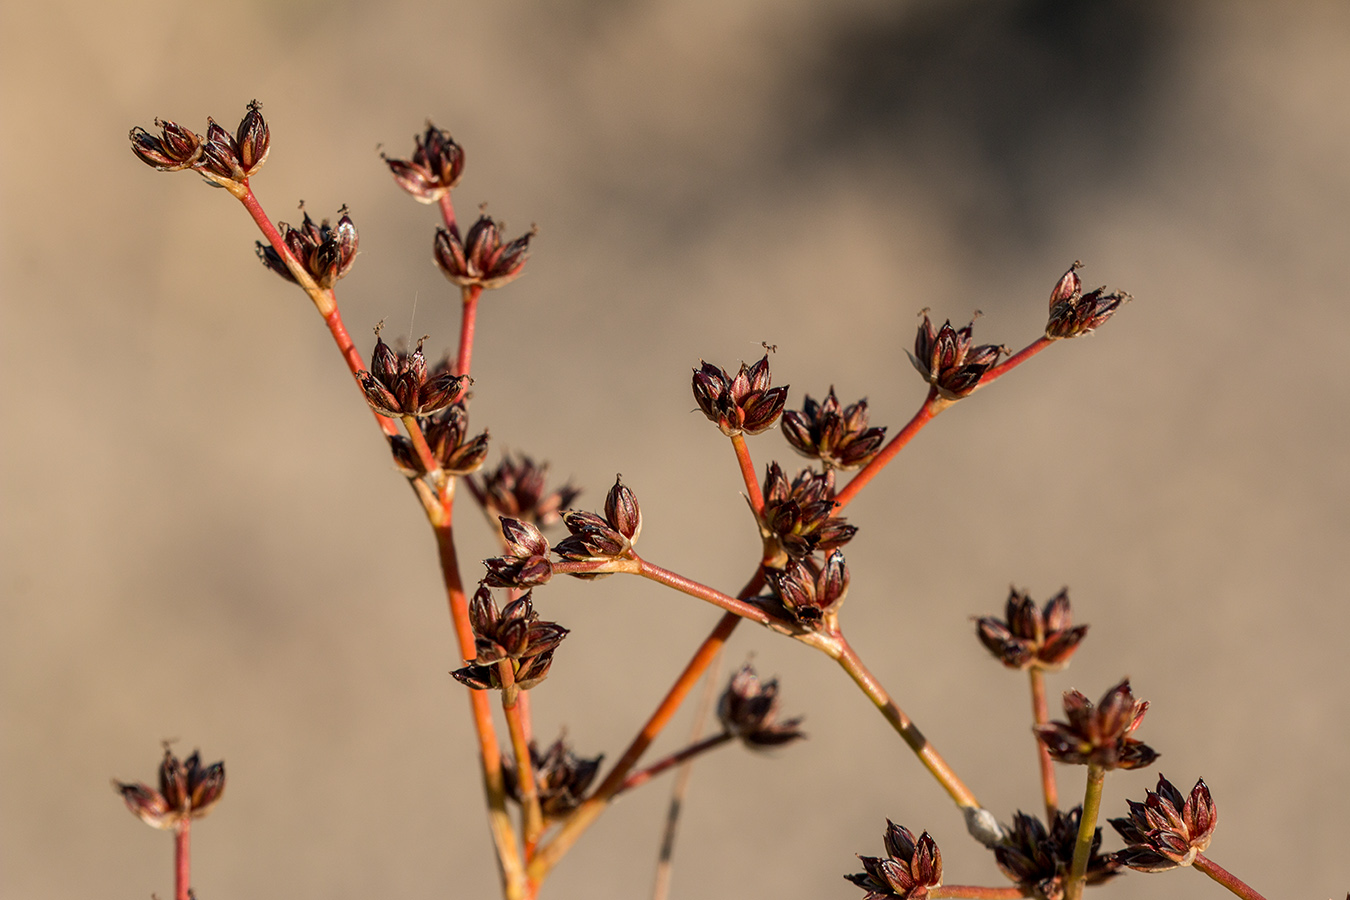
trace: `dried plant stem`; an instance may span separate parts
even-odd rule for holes
[[[883,447],[868,465],[861,469],[838,494],[835,499],[835,509],[836,513],[847,505],[907,444],[910,440],[940,412],[943,406],[935,388],[932,388],[920,408],[907,424]]]
[[[698,741],[630,775],[620,786],[615,795],[642,785],[673,767],[690,760],[699,755],[727,743],[733,737],[728,731]]]
[[[1087,781],[1080,824],[1071,867],[1065,885],[1065,900],[1078,900],[1082,896],[1091,849],[1096,830],[1096,823],[1098,818],[1105,773],[1105,769],[1098,765],[1089,763]]]
[[[770,616],[758,607],[733,597],[637,558],[638,574],[720,607],[738,616],[766,625],[772,621]]]
[[[175,826],[174,841],[175,883],[175,900],[189,900],[191,895],[190,880],[191,855],[190,850],[190,830],[191,822],[190,818],[185,817]]]
[[[462,301],[461,324],[459,347],[454,369],[456,375],[470,375],[472,353],[476,324],[476,316],[479,300],[483,289],[480,284],[462,287]]]
[[[928,891],[927,896],[933,900],[941,898],[969,898],[969,900],[1010,900],[1014,898],[1035,897],[1034,890],[1015,887],[989,887],[965,885],[944,885]]]
[[[960,807],[979,809],[980,804],[972,793],[909,718],[894,702],[868,669],[842,634],[836,633],[836,646],[825,651],[838,661],[918,757],[921,762]]]
[[[528,741],[518,702],[523,693],[515,684],[511,659],[505,659],[498,662],[497,666],[502,685],[502,707],[506,719],[516,765],[516,780],[521,799],[522,815],[522,829],[527,860],[544,829],[544,824]]]
[[[1048,337],[1043,336],[1011,356],[1002,363],[989,369],[981,378],[978,384],[978,388],[983,388],[1056,342]]]
[[[757,517],[762,514],[764,503],[762,492],[746,441],[742,433],[735,433],[731,438],[752,508]]]
[[[1058,808],[1058,793],[1053,763],[1046,745],[1037,738],[1033,738],[1037,747],[1040,773],[1048,822],[1053,822]],[[1033,665],[1029,671],[1033,716],[1035,725],[1047,725],[1049,720],[1048,706],[1045,689],[1044,670],[1038,666]]]
[[[1247,900],[1265,900],[1264,897],[1244,882],[1202,854],[1197,853],[1192,866],[1207,875],[1234,894]]]

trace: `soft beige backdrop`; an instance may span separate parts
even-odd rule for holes
[[[924,394],[905,357],[920,308],[962,320],[979,307],[978,338],[1021,346],[1042,328],[1048,291],[1068,263],[1137,297],[1099,336],[1063,345],[942,417],[852,509],[854,586],[843,617],[863,654],[987,805],[1003,816],[1038,805],[1024,682],[984,657],[967,616],[1000,609],[1010,580],[1043,600],[1065,583],[1091,633],[1073,667],[1051,684],[1097,695],[1125,673],[1154,705],[1141,734],[1164,753],[1157,769],[1110,779],[1107,806],[1118,813],[1162,772],[1184,785],[1205,776],[1222,812],[1212,855],[1271,896],[1325,900],[1350,888],[1350,715],[1346,672],[1350,309],[1344,275],[1350,215],[1350,7],[1328,3],[812,2],[264,2],[220,4],[61,1],[0,7],[4,411],[0,778],[0,892],[6,899],[168,896],[170,841],[129,818],[107,780],[150,778],[163,737],[229,763],[226,801],[196,832],[195,882],[200,898],[490,897],[496,890],[452,640],[427,530],[309,303],[253,259],[254,226],[226,194],[140,166],[126,149],[127,128],[165,115],[202,129],[208,114],[232,126],[255,96],[273,124],[273,154],[255,186],[273,217],[293,221],[300,197],[317,216],[350,205],[363,251],[339,298],[364,349],[374,322],[448,346],[455,340],[454,293],[429,262],[435,212],[396,192],[375,150],[404,154],[428,114],[467,146],[464,214],[482,200],[516,232],[537,221],[541,232],[525,278],[483,303],[474,414],[495,445],[544,455],[596,505],[617,471],[640,495],[648,558],[727,589],[743,580],[756,547],[728,447],[692,407],[688,375],[701,356],[729,367],[774,342],[774,377],[793,391],[870,398],[877,423],[900,427]],[[854,897],[855,852],[877,854],[886,816],[937,835],[953,882],[1003,883],[941,793],[836,668],[799,646],[746,627],[729,652],[782,677],[787,711],[804,713],[811,740],[763,759],[732,747],[697,770],[678,854],[677,897]],[[581,752],[618,751],[718,613],[655,587],[618,578],[541,590],[540,607],[574,630],[535,703],[543,737],[565,726]],[[555,898],[646,896],[666,784],[629,797],[589,834],[547,887]],[[1219,897],[1216,884],[1181,872],[1121,879],[1104,898]],[[774,432],[751,442],[757,461],[798,462]],[[466,507],[466,555],[486,556],[492,543]]]

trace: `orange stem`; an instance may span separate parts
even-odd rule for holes
[[[835,512],[842,510],[907,444],[943,408],[935,388],[933,388],[918,411],[912,418],[872,460],[852,478],[844,489],[838,493],[835,499]]]

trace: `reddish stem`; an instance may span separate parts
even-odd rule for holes
[[[671,768],[683,762],[724,744],[732,739],[733,735],[727,731],[723,733],[706,738],[660,760],[628,776],[614,793],[616,795],[642,785]]]
[[[964,885],[945,885],[928,891],[927,897],[937,900],[941,898],[970,898],[970,900],[1012,900],[1012,898],[1035,897],[1034,890],[1017,887],[991,887]]]
[[[544,824],[538,794],[538,787],[518,702],[523,693],[515,684],[513,664],[510,659],[502,659],[497,665],[499,676],[502,683],[502,706],[507,723],[516,765],[516,781],[521,800],[522,829],[527,861],[544,828]]]
[[[923,404],[912,418],[873,459],[870,463],[857,473],[835,498],[835,512],[842,510],[907,444],[943,407],[939,400],[936,388],[932,388]]]
[[[1207,875],[1236,895],[1247,900],[1265,900],[1264,897],[1244,882],[1202,854],[1197,853],[1192,866]]]
[[[1045,806],[1047,811],[1047,822],[1053,823],[1058,809],[1058,801],[1057,786],[1053,763],[1046,745],[1032,734],[1037,746],[1040,772]],[[1048,705],[1045,691],[1044,672],[1041,668],[1034,666],[1029,670],[1034,723],[1039,726],[1048,724]]]
[[[448,190],[439,197],[439,205],[446,228],[457,238],[460,236],[457,224],[452,199]]]
[[[462,288],[462,310],[459,348],[455,366],[455,375],[469,375],[470,371],[476,324],[476,316],[479,299],[483,289],[481,285],[470,285]]]
[[[1002,363],[988,370],[981,378],[977,386],[981,388],[996,380],[1043,350],[1056,341],[1043,336],[1007,359]]]
[[[415,416],[411,415],[404,415],[402,419],[405,429],[421,464],[428,473],[442,473],[432,477],[434,481],[449,480],[444,479],[440,464],[426,441],[425,436]],[[442,500],[441,504],[443,512],[448,522],[451,505]]]
[[[184,817],[176,827],[175,832],[174,854],[175,862],[175,900],[189,900],[190,894],[190,833],[191,819]]]
[[[758,518],[762,513],[764,504],[762,491],[757,479],[757,475],[743,434],[738,432],[730,437],[734,448],[753,511]]]
[[[651,564],[644,560],[638,558],[639,574],[643,576],[718,606],[738,616],[766,625],[773,621],[770,616],[758,607],[727,595],[685,577]]]

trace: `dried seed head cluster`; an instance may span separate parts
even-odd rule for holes
[[[419,423],[428,446],[442,470],[451,475],[467,475],[480,469],[488,452],[489,436],[487,431],[472,437],[468,436],[468,414],[466,405],[461,399]],[[393,435],[389,440],[396,464],[402,473],[409,477],[418,477],[428,474],[412,442],[402,435]]]
[[[1160,774],[1156,792],[1148,791],[1144,803],[1128,800],[1130,814],[1128,818],[1111,819],[1110,823],[1129,846],[1114,855],[1121,865],[1144,872],[1157,872],[1192,864],[1197,854],[1209,847],[1217,821],[1217,811],[1208,788],[1202,779],[1197,781],[1189,796],[1185,796]]]
[[[782,412],[787,398],[787,386],[772,388],[767,354],[750,368],[743,363],[734,379],[724,370],[706,362],[693,372],[692,389],[699,408],[726,436],[761,433],[771,427]]]
[[[586,791],[597,774],[604,755],[589,759],[579,757],[573,753],[563,734],[541,755],[534,742],[530,742],[529,749],[537,787],[537,793],[542,813],[546,819],[559,819],[571,812],[581,803]],[[502,762],[504,781],[509,796],[517,803],[521,802],[518,776],[513,758],[503,757]]]
[[[506,552],[504,556],[485,560],[484,564],[487,569],[486,583],[492,587],[527,588],[546,583],[553,574],[552,565],[548,558],[549,543],[537,527],[527,522],[506,517],[499,517]]]
[[[248,106],[234,136],[209,118],[206,138],[169,120],[156,119],[155,124],[160,130],[158,137],[139,127],[133,128],[129,136],[133,151],[143,162],[160,171],[178,171],[192,169],[214,183],[237,188],[247,184],[248,178],[257,173],[265,161],[270,148],[270,132],[256,99]]]
[[[552,491],[546,491],[547,464],[537,464],[528,456],[515,457],[507,453],[496,468],[485,473],[473,482],[485,507],[495,514],[527,521],[542,527],[547,527],[561,520],[560,510],[569,507],[581,491],[568,483]]]
[[[125,783],[114,781],[112,787],[121,794],[129,810],[151,826],[160,829],[172,829],[186,821],[206,816],[222,796],[226,781],[223,760],[207,766],[201,765],[200,751],[195,751],[184,761],[180,761],[166,744],[158,775],[158,791],[143,783]]]
[[[527,691],[545,679],[551,666],[555,650],[569,631],[553,622],[541,621],[533,609],[530,594],[511,602],[500,613],[488,587],[484,585],[479,588],[470,602],[469,615],[475,638],[476,657],[471,664],[451,673],[457,680],[474,689],[503,689],[499,664],[505,662],[510,664],[516,686]]]
[[[437,128],[428,120],[424,135],[415,137],[416,146],[411,160],[393,159],[383,156],[397,184],[421,203],[435,203],[457,185],[462,177],[464,165],[464,151],[446,131]]]
[[[784,569],[768,572],[767,576],[773,592],[771,596],[760,598],[760,604],[777,617],[793,621],[805,628],[812,629],[828,623],[836,613],[846,596],[849,584],[849,573],[842,551],[836,550],[828,555],[822,564],[816,556],[789,560]]]
[[[1119,292],[1107,293],[1104,286],[1083,295],[1081,281],[1076,272],[1083,264],[1076,260],[1052,291],[1049,302],[1050,312],[1045,337],[1052,339],[1066,339],[1090,333],[1111,317],[1122,303],[1131,300],[1130,294]]]
[[[359,243],[357,231],[346,207],[342,207],[337,224],[332,226],[326,218],[316,225],[306,212],[301,226],[296,229],[285,223],[279,223],[283,242],[300,267],[320,288],[328,290],[349,273],[354,263]],[[268,244],[256,241],[256,253],[266,267],[292,283],[299,283],[286,261],[276,249]]]
[[[882,445],[886,429],[882,427],[868,427],[869,416],[866,398],[841,409],[832,385],[825,401],[819,404],[807,394],[802,411],[788,411],[783,414],[782,430],[789,443],[802,455],[819,460],[828,468],[851,470],[862,467],[874,457]]]
[[[500,228],[490,216],[482,215],[470,228],[462,240],[457,229],[438,229],[434,241],[434,253],[437,264],[447,279],[463,287],[478,286],[488,289],[501,287],[519,276],[528,257],[529,242],[538,231],[534,228],[522,236],[508,242],[503,241]]]
[[[926,831],[916,840],[910,830],[889,821],[883,840],[887,854],[886,858],[858,856],[864,867],[865,872],[844,876],[851,882],[867,891],[863,900],[883,900],[887,898],[903,898],[907,900],[926,900],[930,891],[942,885],[942,862],[940,850]]]
[[[1096,707],[1081,693],[1073,689],[1064,694],[1064,708],[1068,721],[1035,726],[1036,733],[1053,758],[1063,763],[1096,765],[1106,769],[1132,769],[1150,765],[1159,755],[1155,750],[1131,736],[1143,719],[1149,704],[1134,697],[1127,678],[1106,692]]]
[[[790,484],[779,465],[775,462],[769,465],[763,487],[764,504],[760,517],[761,529],[766,538],[773,535],[791,558],[801,559],[817,551],[829,551],[846,544],[856,534],[857,528],[848,524],[844,518],[833,516],[835,490],[833,470],[817,473],[809,468],[801,471]]]
[[[1072,611],[1066,588],[1062,590],[1046,603],[1044,610],[1039,609],[1027,594],[1012,587],[1006,603],[1005,620],[984,616],[977,619],[977,634],[984,647],[1007,667],[1017,669],[1038,668],[1052,670],[1065,666],[1088,630],[1088,625],[1072,626]]]
[[[1081,806],[1076,806],[1068,812],[1057,812],[1048,831],[1037,817],[1017,812],[1012,830],[1003,843],[993,848],[997,865],[1007,877],[1042,900],[1063,900],[1064,884],[1070,869],[1081,820]],[[1094,831],[1086,873],[1088,884],[1098,884],[1118,874],[1119,865],[1112,856],[1100,854],[1101,828]]]
[[[603,517],[595,513],[579,511],[569,511],[563,515],[563,521],[571,535],[554,546],[554,552],[562,559],[572,561],[600,561],[628,557],[640,534],[642,522],[640,508],[633,492],[616,477],[616,482],[607,495]],[[583,573],[580,577],[596,577],[594,573]]]
[[[376,327],[377,343],[371,357],[371,369],[357,374],[369,404],[377,413],[396,418],[404,416],[427,416],[444,409],[462,397],[469,383],[469,377],[452,373],[448,359],[429,371],[423,350],[424,338],[420,339],[412,353],[397,353],[379,338],[380,328]]]
[[[777,722],[779,686],[776,679],[764,682],[759,679],[752,666],[745,664],[730,680],[727,688],[720,697],[717,712],[719,719],[726,730],[752,748],[763,748],[782,745],[806,737],[800,729],[801,717]]]
[[[928,313],[924,310],[922,323],[917,332],[914,352],[908,355],[913,365],[944,399],[951,401],[965,397],[975,390],[984,374],[996,364],[1000,355],[1006,352],[1004,347],[993,345],[973,345],[973,322],[958,330],[953,328],[949,320],[939,329],[934,329]]]

